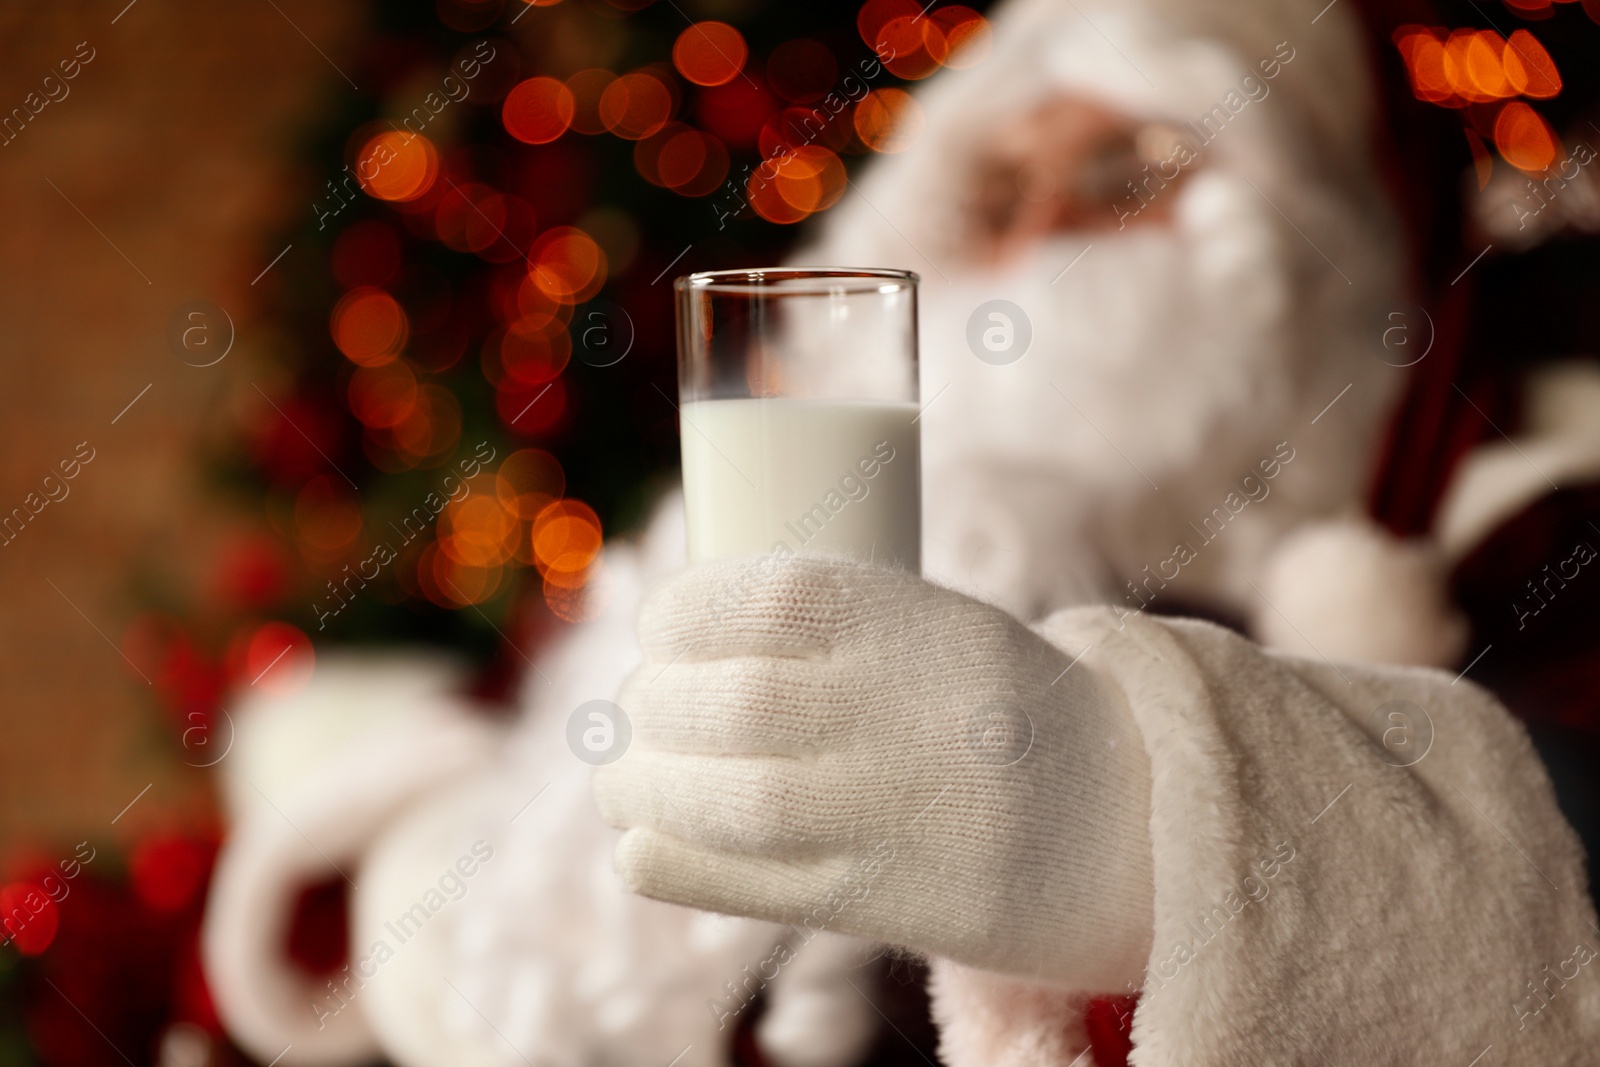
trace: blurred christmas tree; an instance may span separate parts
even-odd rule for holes
[[[229,467],[234,483],[260,500],[285,547],[289,573],[275,614],[317,641],[429,640],[483,655],[506,641],[524,650],[529,627],[584,615],[584,592],[603,565],[602,534],[632,527],[677,460],[671,279],[682,272],[779,260],[796,223],[832,206],[846,187],[846,158],[902,147],[919,116],[899,83],[983,58],[988,24],[975,9],[954,4],[926,10],[911,0],[727,9],[727,20],[693,19],[675,4],[628,1],[527,5],[490,0],[441,0],[435,5],[382,5],[370,43],[349,77],[362,88],[314,155],[325,179],[302,231],[291,235],[299,267],[275,273],[280,321],[291,335],[282,375]],[[243,667],[261,669],[296,637],[281,629]]]

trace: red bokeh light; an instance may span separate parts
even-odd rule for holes
[[[748,57],[748,48],[742,34],[731,25],[718,21],[702,21],[692,25],[680,34],[673,47],[673,63],[683,77],[694,84],[705,86],[721,85],[738,76]]]
[[[394,361],[409,337],[409,320],[404,310],[392,296],[383,290],[370,287],[361,287],[348,293],[336,304],[330,317],[330,332],[336,345],[347,358],[361,367],[377,367]]]
[[[273,621],[264,623],[230,649],[230,659],[237,662],[239,679],[243,683],[277,695],[289,695],[299,691],[309,680],[314,668],[315,654],[310,639],[297,627],[283,622]]]
[[[661,78],[647,70],[621,76],[610,83],[600,96],[598,114],[606,129],[620,137],[637,140],[655,133],[669,120],[674,109],[674,99],[671,89]]]
[[[571,90],[560,80],[544,75],[522,81],[510,91],[502,106],[502,118],[507,132],[519,140],[531,144],[544,144],[555,140],[568,130],[574,116],[575,104]]]
[[[55,938],[59,924],[59,914],[57,906],[40,885],[25,881],[11,883],[0,887],[0,926],[11,943],[23,956],[38,956],[48,948]]]

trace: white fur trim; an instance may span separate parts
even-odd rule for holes
[[[217,769],[226,779],[233,827],[217,861],[202,931],[202,958],[219,1014],[239,1043],[264,1063],[283,1053],[283,1064],[332,1065],[362,1062],[378,1052],[374,1036],[360,1012],[343,1012],[320,1023],[314,1005],[327,990],[295,967],[283,951],[293,903],[301,888],[339,874],[352,875],[375,830],[411,799],[486,761],[496,732],[437,691],[412,690],[399,697],[392,688],[396,679],[418,680],[419,672],[397,659],[360,665],[337,661],[324,664],[309,690],[297,700],[271,700],[242,710],[235,750]],[[295,770],[296,756],[307,769]]]
[[[1449,560],[1460,560],[1496,528],[1558,486],[1600,479],[1600,369],[1590,359],[1549,365],[1527,379],[1523,429],[1515,440],[1495,436],[1473,450],[1462,463],[1444,499],[1435,526],[1437,537]]]
[[[1128,617],[1122,630],[1109,611],[1086,609],[1059,614],[1047,626],[1064,646],[1091,644],[1094,665],[1122,683],[1144,734],[1153,769],[1152,832],[1156,886],[1155,940],[1133,1031],[1133,1067],[1232,1067],[1244,1063],[1402,1063],[1424,1067],[1462,1067],[1493,1045],[1497,1063],[1573,1065],[1590,1062],[1600,1031],[1600,981],[1592,980],[1600,936],[1585,885],[1581,847],[1559,813],[1544,769],[1522,729],[1481,689],[1437,671],[1329,664],[1273,654],[1211,624]],[[944,1053],[950,1067],[991,1067],[1009,1035],[1047,1032],[1071,1010],[1070,994],[1038,988],[1024,997],[979,983],[936,985],[937,1011],[952,1039]],[[1390,744],[1394,721],[1379,709],[1395,699],[1413,703],[1412,728],[1430,722],[1427,750]],[[1063,1067],[1072,1060],[1054,1050],[1006,1061],[1024,1067]],[[1545,997],[1531,986],[1559,970]]]

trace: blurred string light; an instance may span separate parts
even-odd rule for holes
[[[1530,175],[1544,172],[1556,159],[1561,142],[1546,120],[1519,96],[1540,101],[1555,98],[1562,89],[1562,77],[1547,50],[1529,30],[1517,29],[1507,38],[1492,30],[1443,28],[1408,25],[1397,29],[1392,38],[1406,65],[1415,98],[1444,107],[1463,109],[1471,126],[1468,131],[1475,153],[1481,152],[1481,136],[1490,136],[1502,159]],[[1480,183],[1487,178],[1480,170]]]

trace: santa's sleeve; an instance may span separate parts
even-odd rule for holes
[[[1131,1023],[1134,1067],[1232,1067],[1243,1063],[1473,1065],[1591,1063],[1600,1037],[1600,933],[1589,899],[1579,843],[1559,813],[1546,773],[1522,729],[1487,692],[1435,670],[1347,665],[1275,654],[1210,624],[1077,609],[1053,616],[1042,629],[1048,638],[1122,687],[1142,733],[1152,766],[1151,836],[1155,875],[1154,940]],[[944,1060],[953,1067],[1106,1067],[1117,1058],[1102,1035],[1108,997],[1132,990],[1062,990],[939,962],[932,986]]]

